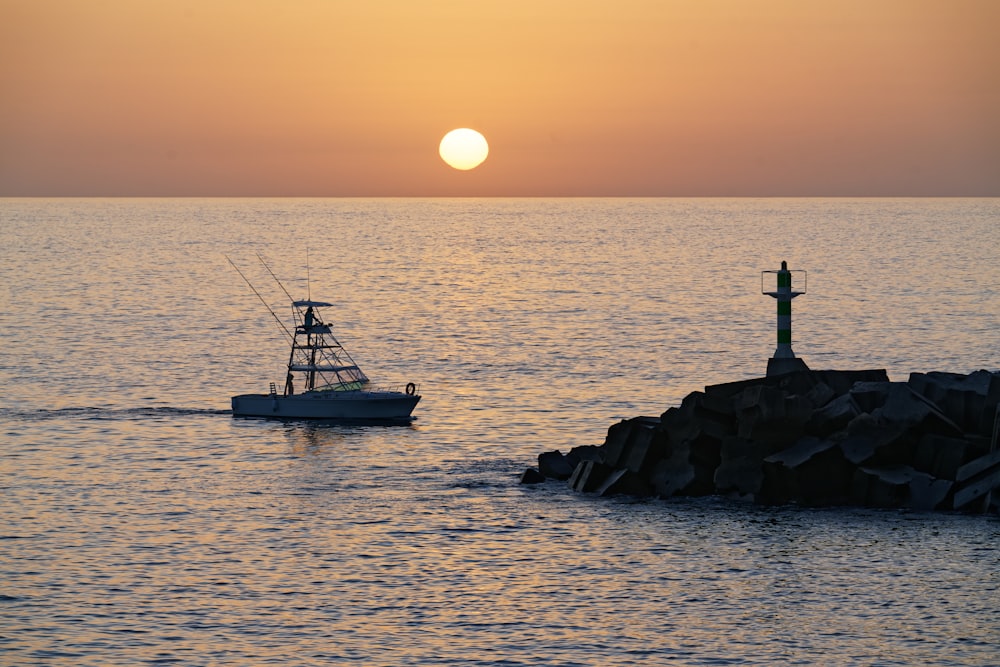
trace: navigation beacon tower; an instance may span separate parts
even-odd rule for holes
[[[801,370],[808,370],[808,365],[801,359],[794,356],[791,344],[791,301],[795,297],[806,293],[806,270],[788,270],[786,261],[781,261],[781,270],[770,270],[762,271],[762,294],[767,294],[777,300],[777,346],[773,355],[768,361],[766,376],[779,375]],[[764,274],[777,274],[777,289],[773,291],[764,290]],[[802,273],[803,290],[799,291],[792,291],[792,273]]]

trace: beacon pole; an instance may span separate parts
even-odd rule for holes
[[[780,270],[774,270],[762,271],[762,293],[777,299],[777,346],[773,356],[768,361],[767,376],[773,376],[808,369],[804,361],[794,356],[791,344],[791,302],[794,297],[805,294],[806,272],[802,270],[788,270],[786,261],[782,261]],[[768,291],[764,289],[764,274],[776,274],[776,290]],[[803,277],[803,291],[794,291],[792,287],[792,273],[801,273]]]

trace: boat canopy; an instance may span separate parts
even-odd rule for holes
[[[289,371],[298,372],[306,372],[313,371],[322,373],[326,372],[339,373],[351,372],[353,374],[361,374],[360,369],[355,365],[345,366],[341,366],[325,364],[291,364],[288,368]]]
[[[331,307],[334,305],[327,302],[308,300],[301,300],[299,301],[294,301],[292,305],[298,308],[305,307]]]

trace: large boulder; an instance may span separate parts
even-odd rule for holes
[[[842,451],[834,441],[817,439],[812,436],[805,436],[788,449],[764,458],[762,464],[764,478],[759,497],[761,501],[768,503],[797,503],[811,506],[844,504],[848,500],[853,467],[845,458]]]
[[[760,491],[764,476],[762,466],[762,461],[766,453],[760,443],[735,436],[731,436],[721,441],[720,462],[714,473],[714,486],[718,493],[753,499]]]
[[[872,369],[870,370],[855,370],[851,371],[837,370],[823,370],[813,371],[812,375],[815,381],[824,383],[832,389],[837,397],[847,393],[859,382],[870,383],[880,383],[890,381],[885,369]]]
[[[921,373],[911,373],[907,384],[916,392],[934,404],[962,431],[989,437],[992,433],[998,403],[1000,403],[1000,373],[980,370],[968,375],[941,372]]]
[[[569,486],[576,491],[587,493],[597,491],[605,482],[614,469],[598,461],[590,460],[580,461],[568,481]]]
[[[965,464],[957,470],[952,508],[962,510],[986,511],[989,507],[991,502],[991,496],[995,493],[1000,493],[1000,449],[995,449]]]
[[[567,462],[575,469],[581,461],[596,461],[603,462],[604,458],[602,448],[594,445],[584,445],[573,447],[566,455]]]
[[[909,508],[920,511],[929,511],[937,509],[944,509],[946,500],[953,487],[953,482],[945,479],[939,479],[929,474],[918,471],[914,471],[911,478]]]
[[[892,464],[908,457],[908,453],[913,447],[906,425],[896,424],[881,424],[874,415],[862,413],[849,423],[844,436],[838,439],[840,448],[849,462],[854,465]]]
[[[634,424],[625,452],[619,461],[619,465],[636,474],[642,473],[651,462],[663,457],[669,451],[669,446],[666,436],[657,428],[660,421],[643,420]]]
[[[520,484],[536,484],[546,481],[546,476],[536,469],[528,467],[520,478]]]
[[[659,459],[652,465],[648,475],[653,490],[659,497],[667,497],[675,495],[692,496],[710,495],[715,492],[714,477],[715,471],[719,464],[719,450],[721,443],[701,433],[698,438],[672,445],[667,456]]]
[[[891,383],[887,380],[886,381],[872,382],[868,381],[855,383],[851,388],[849,393],[854,402],[862,413],[870,414],[876,409],[882,407],[887,399]]]
[[[884,403],[870,413],[882,423],[907,426],[922,433],[936,433],[962,435],[963,429],[948,417],[932,403],[917,393],[905,383],[889,383],[888,391]]]
[[[739,413],[737,434],[740,438],[766,443],[770,451],[780,450],[792,444],[802,436],[813,411],[812,405],[805,396],[797,394],[789,394],[780,389],[761,385],[745,388],[738,400]]]
[[[820,437],[827,437],[846,428],[851,421],[862,413],[850,394],[846,393],[834,398],[819,408],[813,411],[805,425],[805,433]]]
[[[599,496],[618,495],[628,495],[641,497],[650,495],[652,491],[650,484],[643,478],[627,469],[615,469],[606,476],[602,483],[594,490]]]
[[[851,500],[853,504],[887,508],[899,508],[904,506],[909,500],[911,482],[913,469],[905,466],[896,466],[883,468],[860,467],[855,470],[852,481]]]
[[[610,427],[607,434],[604,442],[601,448],[602,452],[602,461],[612,467],[617,466],[618,462],[621,457],[631,433],[633,426],[631,420],[623,420]]]
[[[953,486],[953,482],[936,478],[931,475],[916,470],[909,466],[897,465],[878,468],[860,467],[855,471],[852,488],[852,501],[857,504],[883,508],[906,508],[923,511],[929,511],[942,508]]]
[[[918,443],[912,463],[916,469],[930,474],[939,479],[955,480],[959,469],[970,457],[969,449],[971,445],[967,439],[931,434],[925,434]]]
[[[562,480],[568,480],[573,473],[574,467],[558,449],[554,451],[542,453],[538,455],[538,472],[546,478]]]
[[[668,456],[657,461],[653,464],[649,477],[654,493],[662,499],[676,495],[693,495],[696,488],[696,473],[695,468],[690,461],[690,444],[686,442],[679,445],[673,446]]]

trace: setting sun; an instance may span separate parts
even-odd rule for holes
[[[442,159],[451,167],[461,170],[469,170],[478,166],[487,158],[489,150],[488,143],[482,134],[474,130],[466,128],[460,128],[448,132],[441,141],[439,148],[439,153]]]

